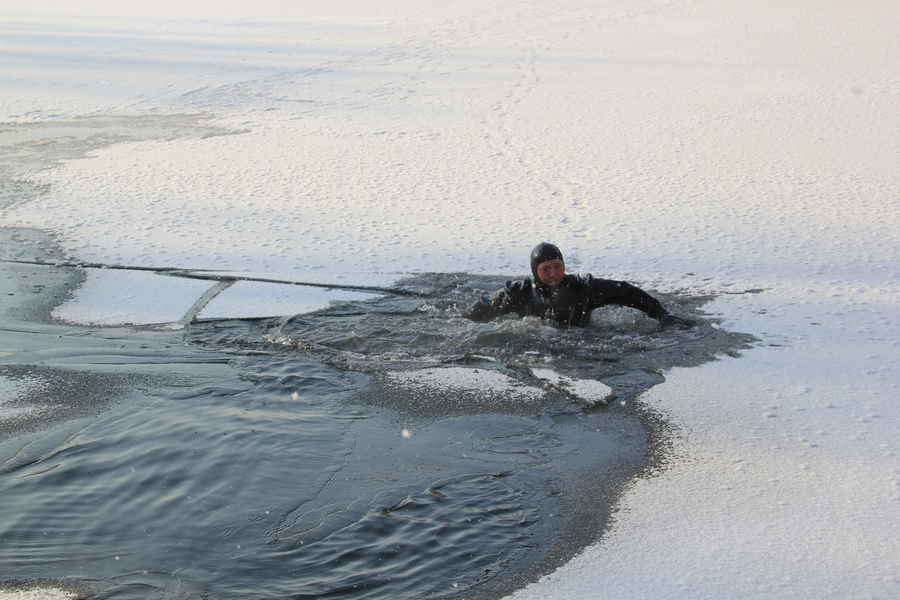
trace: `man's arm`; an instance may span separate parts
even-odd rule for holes
[[[595,306],[600,306],[608,304],[615,304],[635,308],[658,320],[662,327],[690,328],[694,325],[694,321],[673,315],[666,310],[659,301],[646,292],[628,282],[599,279],[591,279],[592,302],[600,302]]]
[[[612,304],[635,308],[656,319],[662,321],[665,316],[669,314],[659,301],[643,290],[627,282],[592,278],[590,282],[592,304],[592,308]]]

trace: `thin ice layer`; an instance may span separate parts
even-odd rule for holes
[[[305,286],[241,281],[216,296],[199,315],[200,319],[227,318],[247,318],[301,314],[324,308],[335,302],[350,300],[359,300],[376,296],[372,294],[343,290]]]
[[[185,315],[197,299],[213,284],[209,281],[163,276],[152,272],[96,269],[88,269],[86,281],[74,293],[72,297],[54,310],[53,316],[58,319],[74,323],[97,325],[149,324],[177,322]]]

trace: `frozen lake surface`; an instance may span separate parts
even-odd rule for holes
[[[77,584],[80,572],[68,562],[48,563],[43,533],[69,531],[79,542],[127,537],[138,548],[137,530],[48,510],[63,489],[78,489],[76,509],[101,510],[89,473],[107,472],[108,500],[119,512],[141,495],[125,483],[143,475],[174,490],[141,510],[158,510],[166,500],[181,506],[189,537],[279,529],[258,512],[231,529],[189,514],[186,483],[172,473],[180,462],[162,460],[139,476],[124,468],[148,453],[186,452],[193,430],[167,409],[180,376],[203,427],[195,435],[228,472],[234,448],[214,436],[225,424],[265,418],[272,428],[240,439],[261,461],[260,476],[278,478],[285,464],[261,458],[284,443],[286,420],[238,407],[241,394],[271,394],[292,408],[327,397],[329,410],[353,406],[367,415],[323,434],[337,446],[352,437],[404,448],[453,436],[454,419],[484,439],[535,418],[536,446],[549,448],[546,433],[566,431],[564,449],[588,448],[594,425],[652,415],[670,426],[664,467],[629,481],[598,542],[545,578],[512,594],[514,598],[894,598],[900,594],[900,476],[896,400],[900,383],[900,194],[898,6],[887,0],[735,6],[711,1],[539,0],[456,2],[424,9],[412,0],[311,2],[158,2],[142,7],[88,0],[69,10],[50,2],[3,5],[0,32],[0,224],[7,233],[0,258],[123,266],[126,270],[5,264],[4,269],[32,269],[26,287],[10,296],[0,351],[0,414],[30,426],[1,439],[4,446],[31,436],[37,474],[24,467],[4,475],[6,489],[29,490],[36,503],[6,505],[2,527],[19,533],[0,565],[0,577],[14,582],[23,563],[46,570],[36,576]],[[468,325],[446,304],[412,312],[413,296],[362,295],[411,283],[469,300],[477,290],[526,273],[529,248],[544,239],[561,246],[570,270],[635,282],[684,312],[706,311],[702,332],[731,341],[706,348],[709,338],[669,337],[629,313],[599,315],[594,328],[571,337],[531,322]],[[72,552],[103,567],[81,583],[137,577],[134,553],[74,544]],[[627,404],[585,411],[572,391],[584,380],[608,386]],[[299,370],[329,373],[310,393],[277,383],[293,360]],[[577,416],[551,427],[534,389],[548,390]],[[487,412],[475,390],[507,385],[522,396]],[[453,481],[462,497],[510,479]],[[232,285],[181,276],[188,272],[238,275]],[[370,391],[368,402],[338,389],[344,376]],[[605,345],[639,377],[617,379]],[[74,423],[90,424],[81,438],[51,437]],[[737,354],[727,332],[741,332],[756,340]],[[290,526],[265,560],[298,540]],[[547,539],[565,534],[541,508]],[[238,489],[234,502],[255,509],[264,503]],[[435,512],[434,497],[410,494],[412,504]],[[132,579],[169,597],[192,593]],[[550,455],[545,467],[566,477],[566,461]],[[418,403],[435,389],[459,402]],[[353,287],[317,291],[274,281]],[[200,366],[195,357],[224,354],[229,362]],[[443,563],[477,578],[464,561]],[[140,544],[141,552],[164,553],[162,544]],[[677,349],[702,347],[700,360]],[[244,557],[224,542],[214,550]],[[421,464],[405,454],[396,465]]]

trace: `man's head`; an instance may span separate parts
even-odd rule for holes
[[[538,285],[556,286],[560,283],[565,275],[565,267],[563,257],[557,246],[546,242],[542,242],[533,249],[531,255],[531,267],[535,280]]]

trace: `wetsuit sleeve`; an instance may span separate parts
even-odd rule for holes
[[[590,283],[591,309],[611,304],[625,306],[637,309],[654,318],[660,320],[668,314],[665,308],[654,298],[646,292],[628,282],[602,279],[593,279]]]
[[[476,321],[489,321],[501,315],[513,312],[525,314],[529,300],[532,294],[532,286],[529,278],[522,281],[506,281],[506,287],[496,292],[491,299],[485,296],[475,303],[464,316],[469,319]]]

